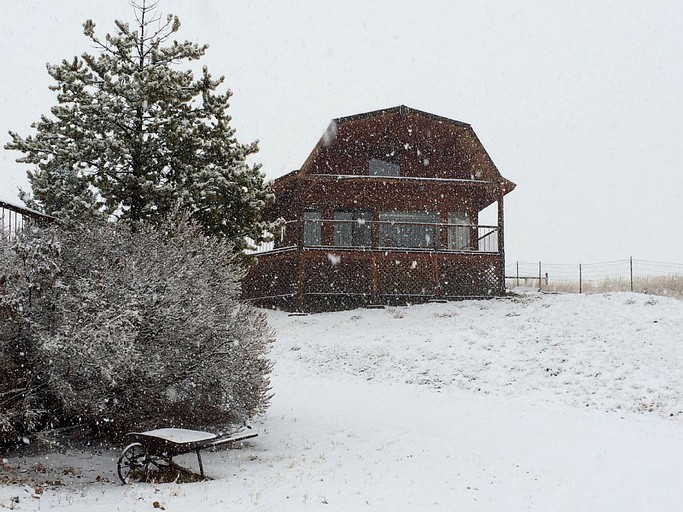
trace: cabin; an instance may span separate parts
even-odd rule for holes
[[[284,219],[284,225],[273,242],[256,250],[256,260],[243,281],[243,296],[260,306],[296,311],[321,311],[366,306],[500,296],[505,293],[504,258],[504,198],[516,185],[502,176],[469,124],[403,106],[334,119],[300,169],[272,181],[276,201],[263,213],[268,220]],[[491,206],[496,225],[479,225],[479,213]]]

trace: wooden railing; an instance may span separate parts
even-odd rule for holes
[[[27,208],[2,201],[0,201],[0,237],[4,239],[9,239],[13,238],[20,232],[29,226],[42,225],[48,224],[56,220],[55,218]]]
[[[301,223],[297,221],[288,221],[280,233],[274,234],[274,241],[264,244],[249,252],[259,254],[287,251],[301,248],[309,250],[321,249],[352,250],[364,251],[368,250],[391,251],[420,251],[464,253],[498,253],[498,226],[418,222],[350,220],[306,219],[301,230]]]

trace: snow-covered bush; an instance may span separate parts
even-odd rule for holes
[[[35,232],[21,236],[11,242],[6,238],[0,238],[0,445],[20,438],[23,434],[40,428],[50,421],[49,407],[45,403],[45,383],[36,369],[38,365],[38,350],[32,334],[31,325],[41,314],[49,313],[50,309],[41,306],[45,293],[53,288],[58,270],[57,263],[60,252],[59,244],[51,233]]]
[[[40,388],[30,375],[25,374],[26,364],[22,364],[19,360],[27,358],[17,358],[5,352],[6,344],[2,343],[3,349],[0,353],[0,366],[2,370],[0,374],[0,445],[17,441],[25,433],[37,430],[46,423],[47,418],[49,418],[48,411],[43,401],[43,397],[39,394]],[[5,336],[4,331],[0,336]]]
[[[61,248],[53,262],[58,271],[50,289],[42,289],[41,299],[28,302],[21,286],[6,286],[1,301],[15,300],[14,316],[4,315],[6,325],[23,323],[33,349],[32,369],[42,386],[37,393],[63,423],[87,423],[108,434],[161,426],[220,428],[262,411],[268,403],[270,362],[265,358],[272,338],[263,315],[239,300],[241,272],[228,242],[203,235],[201,229],[191,221],[182,219],[155,227],[93,221],[75,226],[52,228]],[[5,335],[2,348],[10,347],[14,340]],[[45,243],[45,234],[32,240],[39,246]]]

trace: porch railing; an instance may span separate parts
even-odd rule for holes
[[[250,252],[258,254],[287,251],[296,249],[300,246],[305,249],[327,249],[369,251],[373,250],[384,251],[431,251],[461,253],[498,253],[498,227],[485,225],[392,221],[371,221],[363,219],[350,220],[326,219],[306,219],[303,223],[303,229],[300,221],[288,221],[280,232],[274,235],[274,241],[262,244]]]
[[[19,233],[30,226],[38,226],[48,224],[56,220],[55,218],[30,209],[0,200],[0,239],[13,239]]]

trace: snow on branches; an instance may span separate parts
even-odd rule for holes
[[[87,423],[113,436],[129,430],[163,426],[224,427],[265,410],[270,396],[268,352],[272,335],[262,314],[239,300],[242,269],[237,263],[231,245],[223,239],[204,235],[197,223],[184,217],[155,226],[90,220],[75,226],[55,225],[38,234],[29,235],[5,253],[0,274],[0,304],[12,305],[1,310],[0,357],[14,369],[0,378],[0,393],[32,386],[32,401],[25,410],[39,410],[43,421],[60,424]],[[27,279],[18,280],[10,270],[21,263],[25,253],[49,256],[47,265],[38,257],[38,269],[42,269],[41,286],[29,301],[25,290],[30,288]],[[40,422],[6,417],[0,412],[0,438],[39,426]],[[60,251],[44,250],[57,244]]]
[[[28,174],[33,194],[21,196],[30,206],[63,219],[78,216],[87,211],[134,221],[146,220],[157,223],[178,206],[199,223],[205,232],[228,238],[238,252],[245,247],[247,238],[257,243],[267,240],[273,229],[261,219],[261,210],[273,198],[258,165],[247,164],[248,157],[258,151],[257,143],[238,143],[228,110],[231,90],[219,93],[225,78],[213,78],[205,66],[198,78],[186,65],[201,58],[209,46],[171,40],[180,28],[179,18],[170,15],[163,19],[144,3],[135,6],[136,21],[133,27],[121,21],[115,21],[116,31],[102,39],[96,36],[94,23],[89,20],[84,25],[84,33],[98,53],[86,54],[48,66],[48,72],[55,82],[50,88],[57,94],[57,104],[33,126],[37,133],[24,137],[10,131],[12,140],[5,147],[25,154],[16,161],[34,165]]]

